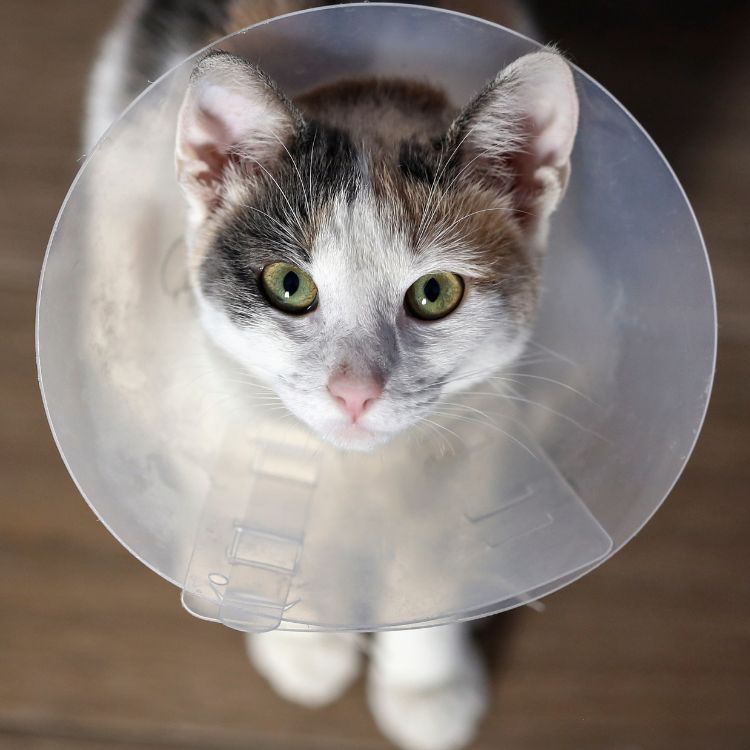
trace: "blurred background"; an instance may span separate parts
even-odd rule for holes
[[[475,747],[522,750],[748,750],[750,738],[750,326],[750,3],[715,2],[692,9],[687,3],[595,2],[533,2],[542,33],[625,104],[649,131],[677,171],[701,223],[713,264],[719,302],[720,340],[717,378],[707,421],[695,453],[675,491],[645,530],[607,565],[546,600],[543,613],[524,608],[483,622],[479,633],[493,672],[492,708]],[[46,242],[57,212],[82,157],[79,136],[82,96],[96,44],[120,5],[116,0],[1,0],[0,90],[4,93],[0,126],[0,363],[0,749],[20,750],[203,748],[214,750],[387,748],[367,712],[361,683],[334,706],[314,713],[281,701],[249,667],[239,633],[194,619],[180,608],[178,591],[137,562],[105,530],[78,495],[56,451],[46,423],[36,383],[33,330],[36,287]]]

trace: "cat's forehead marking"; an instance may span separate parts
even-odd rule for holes
[[[401,172],[406,178],[431,185],[440,178],[440,170],[443,165],[439,156],[439,144],[433,143],[427,144],[422,141],[413,138],[404,140],[399,144],[398,159],[398,166]]]
[[[343,320],[374,321],[391,305],[399,302],[413,268],[409,236],[402,225],[386,207],[378,204],[371,192],[362,189],[353,203],[340,199],[331,202],[320,222],[311,252],[310,270],[318,286],[321,302],[326,303],[327,313]]]

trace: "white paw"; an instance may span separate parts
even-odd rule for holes
[[[283,698],[311,708],[319,707],[335,701],[358,676],[361,664],[358,636],[350,633],[275,632],[246,636],[246,646],[249,657],[256,668]]]
[[[378,678],[377,673],[371,673],[368,683],[368,698],[371,711],[382,733],[392,742],[403,750],[457,750],[469,744],[475,736],[481,719],[487,707],[487,684],[484,669],[476,654],[472,650],[455,673],[439,683],[419,686],[390,683]]]

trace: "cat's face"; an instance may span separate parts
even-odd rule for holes
[[[547,153],[529,169],[529,139],[510,127],[509,117],[531,126],[516,110],[519,85],[506,84],[505,111],[497,113],[498,80],[477,98],[439,139],[418,132],[391,147],[364,143],[343,128],[304,118],[258,70],[229,55],[213,55],[200,62],[182,112],[178,156],[179,173],[191,206],[191,272],[205,327],[214,340],[237,361],[275,391],[288,409],[322,438],[344,449],[368,450],[429,416],[442,396],[482,380],[518,356],[527,338],[537,295],[537,270],[548,218],[564,187],[577,110],[573,108],[564,158]],[[555,70],[570,74],[561,59],[546,53]]]

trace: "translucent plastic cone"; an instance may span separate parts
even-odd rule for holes
[[[246,631],[283,628],[374,629],[448,622],[504,610],[566,585],[614,553],[642,527],[672,488],[694,445],[708,401],[714,365],[716,324],[713,289],[705,250],[693,213],[670,167],[640,126],[606,91],[580,71],[575,72],[582,112],[568,193],[552,224],[540,317],[523,365],[513,370],[511,399],[470,394],[464,402],[491,416],[490,426],[463,420],[441,422],[450,433],[430,451],[412,449],[417,436],[406,434],[373,455],[339,453],[287,419],[283,430],[269,415],[251,424],[237,419],[243,395],[225,375],[228,364],[209,343],[198,324],[185,268],[183,203],[173,172],[175,120],[195,55],[152,85],[110,129],[83,166],[63,206],[50,241],[40,289],[37,336],[40,378],[50,424],[69,471],[96,514],[131,553],[183,590],[183,602],[194,613]],[[511,60],[538,46],[501,27],[456,14],[410,6],[370,4],[317,10],[280,18],[229,37],[216,45],[260,63],[291,97],[316,84],[359,75],[413,76],[443,86],[458,107]]]

